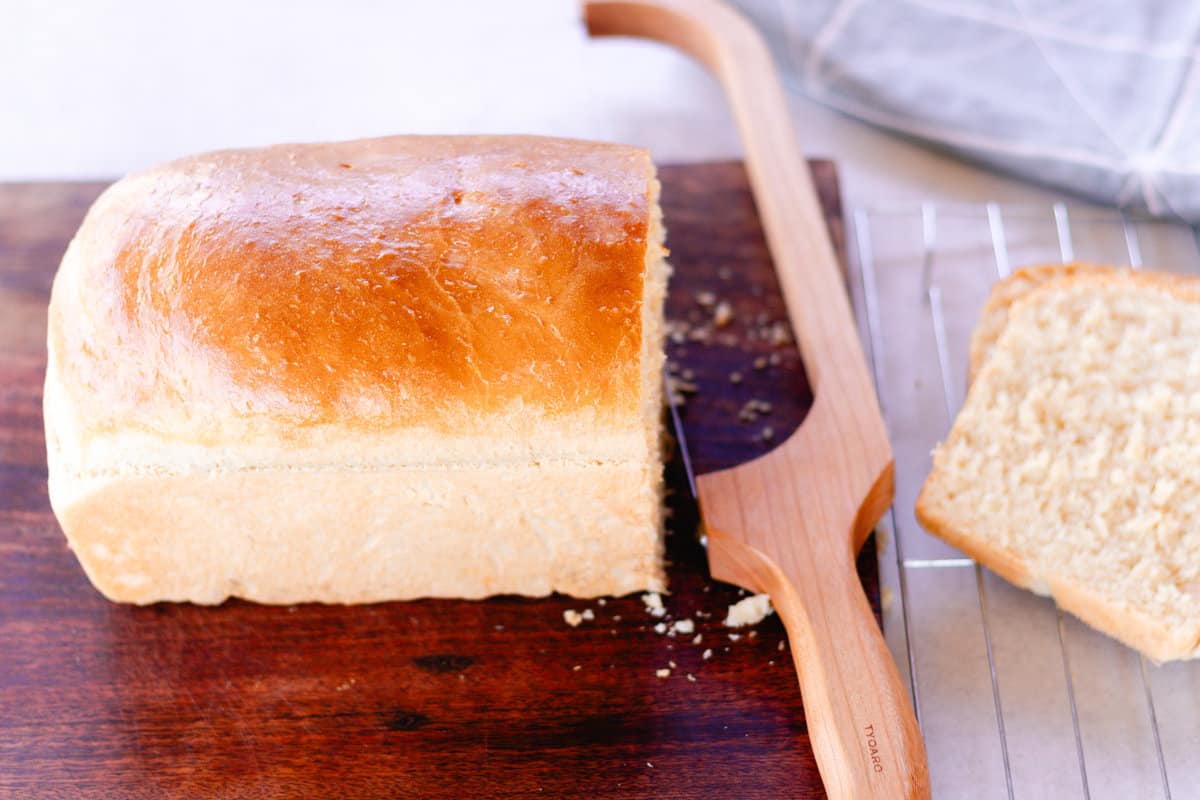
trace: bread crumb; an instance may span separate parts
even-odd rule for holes
[[[653,768],[654,766],[651,762],[647,761],[648,762],[645,762],[647,767],[649,768]]]
[[[730,382],[736,385],[741,383],[743,379],[742,373],[736,371],[729,374],[729,378]]]
[[[730,633],[728,636],[729,640],[735,642],[739,641],[742,638],[740,634]]]
[[[697,645],[701,643],[703,639],[703,634],[697,633],[692,640],[692,644]]]
[[[660,622],[653,627],[654,632],[661,635],[667,632],[667,628],[666,623]]]
[[[689,672],[686,676],[686,677],[689,682],[695,683],[697,679],[696,679],[694,675],[690,673]]]
[[[752,630],[747,634],[747,638],[756,638],[757,636],[757,632],[756,630]]]
[[[568,609],[563,612],[563,618],[567,625],[574,628],[579,626],[583,619],[583,615],[572,609]]]
[[[669,668],[673,669],[677,667],[677,664],[673,661],[669,661],[668,664]]]
[[[688,323],[682,320],[668,319],[664,323],[664,332],[671,341],[676,344],[684,344],[689,327]]]
[[[702,660],[709,660],[713,657],[713,652],[711,648],[703,650],[705,651],[702,654]]]
[[[589,608],[583,610],[581,614],[582,619],[588,621],[594,620],[595,616],[593,610]]]
[[[581,665],[574,665],[572,668],[573,671],[579,671],[583,668],[582,667]]]
[[[760,436],[763,441],[771,441],[774,437],[774,429],[770,426],[766,426],[761,430]]]
[[[738,413],[738,419],[743,422],[752,422],[756,421],[759,415],[772,413],[773,407],[771,403],[754,398],[746,401]]]
[[[690,619],[685,619],[681,620],[678,620],[672,623],[672,630],[676,633],[686,635],[691,635],[694,631],[694,622]]]
[[[778,643],[777,650],[782,651],[786,650],[786,640],[782,640]]]
[[[774,346],[782,346],[788,344],[792,341],[791,335],[786,324],[782,322],[777,322],[770,328],[769,339],[770,343]]]
[[[668,384],[673,394],[695,394],[699,387],[685,378],[669,377]]]
[[[714,306],[717,301],[715,294],[713,292],[705,290],[696,293],[696,300],[699,305],[706,308]]]
[[[671,670],[667,668],[661,668],[657,669],[655,673],[657,678],[663,679],[668,678],[671,674]]]
[[[769,595],[765,594],[758,594],[743,599],[728,607],[726,619],[723,624],[728,627],[743,627],[757,624],[774,612]]]
[[[725,301],[720,301],[715,307],[713,311],[713,323],[719,329],[724,328],[733,320],[733,310],[730,304]]]
[[[601,597],[596,600],[598,606],[602,607],[606,606],[607,602],[606,598]]]
[[[657,618],[662,617],[665,613],[665,608],[663,605],[661,595],[656,592],[651,592],[642,595],[642,600],[648,612],[653,616]]]
[[[753,364],[754,369],[759,371],[764,370],[768,366],[768,362],[766,357],[761,356],[754,359]]]
[[[768,363],[773,366],[777,366],[782,362],[782,357],[777,353],[773,353],[768,356]]]
[[[612,618],[613,623],[614,622],[620,622],[622,618],[623,617],[619,614],[614,614]]]

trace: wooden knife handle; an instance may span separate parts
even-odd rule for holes
[[[720,577],[767,592],[786,629],[800,685],[810,738],[828,796],[837,800],[922,800],[931,796],[924,746],[900,677],[858,579],[853,559],[848,550],[840,557],[822,552],[820,564],[780,564],[740,540],[726,536],[709,527],[709,547],[719,549],[720,560],[733,571]]]
[[[914,768],[924,761],[923,743],[916,728],[906,719],[907,699],[897,671],[851,563],[829,567],[838,574],[824,576],[819,594],[805,598],[796,583],[783,579],[771,595],[788,633],[809,724],[823,732],[812,740],[827,792],[834,798],[914,798],[927,796],[928,786]]]

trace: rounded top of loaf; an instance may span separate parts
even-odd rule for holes
[[[545,417],[589,409],[598,417],[637,415],[640,401],[643,283],[649,249],[659,247],[651,228],[655,180],[648,153],[640,148],[557,139],[506,137],[402,137],[224,151],[186,158],[122,179],[96,200],[66,254],[54,287],[50,313],[51,365],[86,428],[132,425],[202,441],[228,418],[262,418],[296,427],[322,424],[459,429],[493,412],[518,407]]]

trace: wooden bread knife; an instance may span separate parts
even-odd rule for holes
[[[741,15],[717,0],[599,0],[583,5],[589,34],[645,37],[673,45],[703,62],[723,84],[743,139],[750,180],[788,312],[815,399],[802,425],[774,450],[745,464],[695,477],[694,485],[707,534],[710,571],[715,578],[769,594],[789,636],[818,768],[829,796],[841,800],[929,798],[930,788],[925,751],[913,710],[855,571],[855,555],[893,498],[893,463],[891,450],[838,266],[771,58],[760,35]]]

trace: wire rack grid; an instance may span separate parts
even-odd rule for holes
[[[852,282],[859,319],[896,455],[896,502],[879,527],[879,555],[887,642],[908,685],[927,746],[935,798],[1183,798],[1200,794],[1200,661],[1157,666],[1060,611],[1051,601],[1018,589],[918,527],[913,511],[916,495],[930,467],[930,451],[946,433],[963,400],[969,336],[991,285],[1020,265],[1079,259],[1141,268],[1145,263],[1182,272],[1200,273],[1196,232],[1183,226],[1133,220],[1119,213],[1094,209],[1005,207],[992,203],[981,206],[952,204],[893,209],[857,209],[852,217]]]

